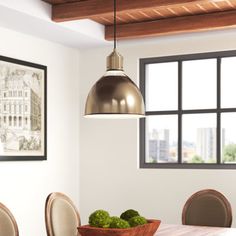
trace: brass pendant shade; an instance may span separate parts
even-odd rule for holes
[[[133,81],[124,73],[123,68],[123,58],[116,50],[116,0],[114,0],[114,49],[112,53],[107,57],[107,71],[104,76],[97,81],[90,91],[87,98],[85,109],[85,117],[98,118],[130,118],[143,117],[145,113],[143,97],[140,91]]]
[[[138,88],[135,84],[123,71],[123,57],[114,50],[111,55],[107,59],[107,71],[104,76],[97,81],[90,91],[86,101],[85,114],[86,117],[91,117],[95,118],[100,117],[117,118],[121,118],[144,117],[144,105],[143,98]]]

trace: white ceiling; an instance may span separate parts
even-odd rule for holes
[[[112,43],[105,41],[104,36],[104,26],[90,20],[82,20],[70,22],[62,23],[56,23],[51,20],[51,6],[48,4],[40,0],[0,0],[0,27],[3,27],[31,35],[45,39],[63,44],[72,47],[81,48],[79,49],[94,47],[109,45]]]

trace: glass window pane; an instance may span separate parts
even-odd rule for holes
[[[223,108],[236,107],[236,95],[235,91],[236,83],[236,68],[235,70],[236,62],[236,57],[231,57],[229,58],[223,58],[221,64],[221,107]]]
[[[177,126],[178,120],[177,115],[163,115],[159,116],[150,116],[146,118],[146,133],[147,131],[146,138],[147,136],[146,143],[146,163],[157,163],[157,162],[161,163],[165,162],[170,163],[177,162],[178,158],[177,157],[178,144],[177,143]]]
[[[183,138],[182,147],[182,163],[216,163],[216,114],[192,114],[190,115],[183,115],[183,135],[182,140]]]
[[[216,59],[203,59],[205,60],[200,60],[184,61],[183,64],[183,109],[197,109],[216,108],[217,96],[216,97],[217,73],[217,66]]]
[[[178,106],[178,62],[171,62],[169,63],[164,63],[150,64],[146,66],[146,111],[171,110],[177,110]]]
[[[221,136],[222,162],[225,163],[236,163],[236,118],[236,113],[222,113],[221,118]]]

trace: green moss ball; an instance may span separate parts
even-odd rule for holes
[[[135,227],[135,226],[147,224],[147,221],[144,217],[140,216],[136,216],[132,218],[128,221],[131,227]]]
[[[95,227],[104,228],[108,228],[111,222],[111,220],[110,216],[108,212],[103,210],[96,210],[96,211],[92,213],[89,217],[89,225]]]
[[[111,222],[109,227],[112,228],[130,228],[130,226],[128,222],[118,217],[111,217]]]
[[[132,209],[128,209],[130,210],[127,210],[121,214],[120,218],[124,220],[129,221],[129,219],[130,219],[136,216],[140,216],[139,215],[138,211]]]

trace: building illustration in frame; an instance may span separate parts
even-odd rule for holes
[[[46,159],[46,68],[47,67],[31,63],[3,57],[0,57],[0,160],[41,160]]]

